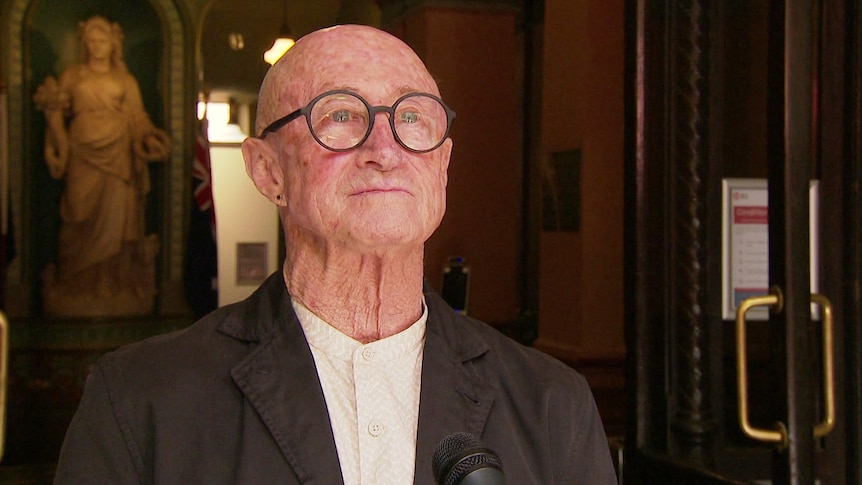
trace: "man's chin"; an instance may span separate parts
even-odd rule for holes
[[[358,248],[362,248],[366,251],[374,253],[414,249],[423,246],[426,238],[417,230],[406,230],[409,226],[405,225],[387,226],[368,227],[363,231],[355,232],[353,238]]]

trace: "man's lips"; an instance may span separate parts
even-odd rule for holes
[[[398,187],[371,187],[358,190],[351,194],[351,195],[355,196],[388,193],[398,193],[411,194],[408,190]]]

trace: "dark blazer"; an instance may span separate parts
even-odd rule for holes
[[[293,309],[280,272],[275,273],[246,301],[220,308],[188,328],[133,344],[103,356],[88,378],[79,408],[68,430],[59,460],[55,483],[119,484],[134,483],[183,484],[342,484],[334,439],[313,358]],[[429,310],[422,373],[416,459],[415,484],[434,484],[431,462],[436,445],[450,432],[471,432],[499,455],[509,484],[583,483],[591,485],[616,483],[606,438],[586,379],[565,365],[533,349],[521,346],[486,324],[455,314],[437,294],[425,294]]]

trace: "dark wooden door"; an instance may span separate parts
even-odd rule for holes
[[[828,484],[862,483],[860,467],[860,235],[860,157],[862,109],[860,105],[860,8],[858,2],[833,0],[700,2],[637,0],[627,11],[626,250],[627,423],[623,483],[819,483]],[[766,318],[743,322],[744,367],[739,366],[738,324],[728,313],[729,288],[729,246],[728,184],[742,180],[767,186],[766,261],[761,294],[772,295]],[[833,316],[832,335],[826,336],[825,314]],[[812,184],[818,193],[814,210],[809,203]],[[740,393],[740,370],[746,370],[744,391]],[[825,421],[831,409],[834,426]]]

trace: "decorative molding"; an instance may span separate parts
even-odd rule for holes
[[[31,351],[35,350],[46,351],[58,350],[67,351],[108,351],[150,337],[185,328],[193,323],[193,317],[175,317],[171,318],[157,317],[116,318],[94,321],[90,319],[73,319],[53,320],[29,319],[12,322],[10,341],[12,351]]]
[[[625,348],[602,348],[600,352],[595,351],[578,345],[572,345],[556,342],[540,337],[534,342],[533,347],[564,362],[573,367],[582,365],[594,367],[621,367],[624,362],[626,353]]]
[[[421,8],[479,9],[488,10],[515,10],[519,11],[523,9],[522,2],[514,0],[377,0],[378,5],[380,6],[382,23],[384,26],[399,23],[408,15]]]
[[[196,99],[196,95],[190,97],[186,92],[186,88],[189,84],[185,80],[187,59],[185,46],[194,36],[186,36],[179,13],[174,2],[170,0],[155,0],[156,7],[162,14],[165,24],[168,67],[168,77],[166,81],[169,88],[168,116],[172,138],[172,155],[170,165],[166,206],[170,212],[161,227],[168,232],[161,237],[168,240],[168,249],[166,263],[168,270],[168,277],[171,282],[181,281],[183,276],[185,239],[184,221],[185,221],[189,187],[185,158],[190,143],[185,136],[187,124],[186,120],[196,117],[195,106],[190,106],[187,100]]]
[[[702,93],[706,66],[704,48],[707,40],[704,34],[705,15],[699,0],[688,0],[676,3],[671,16],[674,51],[671,62],[675,79],[670,83],[671,115],[670,123],[671,133],[669,142],[672,149],[670,172],[672,176],[673,246],[674,261],[673,278],[674,293],[672,342],[673,364],[675,371],[671,424],[680,455],[687,460],[702,465],[710,465],[714,461],[711,450],[716,429],[710,399],[709,345],[705,317],[704,289],[705,285],[705,220],[703,204],[706,184],[702,183],[705,161],[702,136],[705,105]]]
[[[15,244],[20,250],[17,257],[8,266],[6,276],[8,286],[23,283],[22,256],[26,256],[28,250],[22,243],[22,234],[27,228],[22,222],[23,163],[12,163],[24,159],[23,146],[24,135],[23,124],[24,103],[23,98],[23,37],[22,32],[26,10],[31,0],[13,0],[6,17],[7,24],[3,29],[5,36],[2,43],[5,47],[7,59],[6,77],[8,120],[9,137],[8,156],[10,163],[8,170],[9,194],[11,202],[12,221],[16,222]]]

